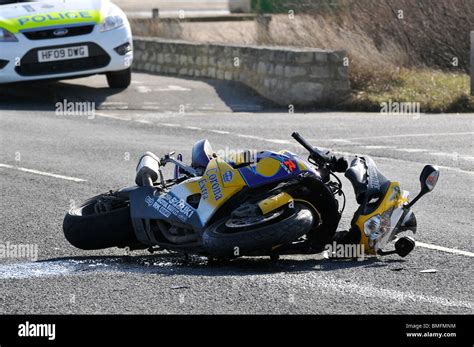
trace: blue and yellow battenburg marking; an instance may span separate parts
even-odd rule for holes
[[[101,11],[97,10],[72,10],[68,11],[52,12],[48,13],[27,15],[9,19],[0,19],[0,27],[4,28],[12,33],[16,33],[30,29],[42,27],[51,27],[74,24],[89,23],[93,23],[98,24],[102,22],[104,17]]]

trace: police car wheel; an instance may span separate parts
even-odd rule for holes
[[[131,70],[129,67],[128,69],[120,71],[112,72],[108,72],[106,75],[108,84],[110,88],[126,88],[130,85],[131,81]]]

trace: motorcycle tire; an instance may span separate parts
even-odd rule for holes
[[[66,238],[71,244],[77,248],[85,250],[94,250],[112,247],[130,247],[136,249],[139,243],[135,236],[131,220],[130,211],[129,206],[119,208],[111,211],[98,214],[94,211],[94,206],[97,200],[101,196],[98,196],[88,200],[81,205],[77,207],[72,208],[66,215],[63,222],[63,231]]]
[[[257,226],[248,230],[237,232],[233,232],[225,224],[228,218],[221,219],[205,230],[203,234],[203,246],[210,255],[221,257],[228,257],[250,255],[255,252],[259,252],[266,251],[270,254],[272,247],[288,243],[296,240],[306,234],[311,228],[313,223],[314,217],[310,209],[301,204],[295,204],[294,208],[290,209],[291,214],[287,214],[284,218],[275,223],[271,223],[263,226]]]

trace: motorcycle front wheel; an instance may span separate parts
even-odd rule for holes
[[[66,215],[63,222],[63,231],[66,238],[72,245],[80,249],[87,250],[94,250],[112,247],[121,247],[142,248],[135,236],[131,220],[130,212],[130,208],[127,201],[117,201],[110,203],[108,208],[104,208],[102,201],[111,196],[108,194],[104,194],[92,198],[80,205],[71,209]]]
[[[295,204],[293,208],[289,208],[276,220],[270,220],[266,223],[258,223],[253,226],[246,225],[241,231],[237,228],[233,227],[229,227],[229,217],[219,220],[207,228],[203,234],[203,246],[210,255],[222,257],[231,257],[247,255],[254,253],[270,253],[272,249],[277,246],[286,244],[296,240],[310,231],[314,221],[314,216],[310,209],[302,204]]]

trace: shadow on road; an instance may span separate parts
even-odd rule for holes
[[[288,113],[288,106],[280,106],[264,98],[250,88],[238,82],[203,78],[180,77],[168,75],[137,74],[135,78],[137,85],[132,84],[128,89],[110,89],[102,80],[101,76],[82,78],[76,81],[69,82],[55,81],[33,81],[0,85],[0,110],[55,110],[55,104],[66,100],[70,102],[94,102],[96,109],[149,110],[147,104],[156,104],[160,112],[177,112],[181,104],[189,104],[189,111],[200,112],[214,111],[266,113],[267,112],[281,112]],[[189,93],[185,94],[179,91],[166,90],[169,84],[179,83],[180,79],[185,86],[193,86]],[[199,83],[206,84],[212,88],[200,87]],[[144,84],[140,80],[145,80],[148,82]],[[143,93],[143,89],[150,90]]]
[[[83,101],[95,102],[96,108],[112,96],[121,93],[124,89],[114,89],[103,87],[92,87],[87,85],[66,83],[57,81],[36,81],[34,82],[25,82],[0,85],[0,109],[7,110],[56,110],[55,104],[66,100],[72,102],[85,102]]]
[[[215,91],[218,96],[232,112],[251,112],[256,113],[273,112],[288,112],[288,107],[278,105],[275,103],[263,97],[247,86],[241,83],[233,81],[227,81],[215,79],[202,78],[180,77],[180,79],[195,81],[200,81],[209,85],[214,88]]]

